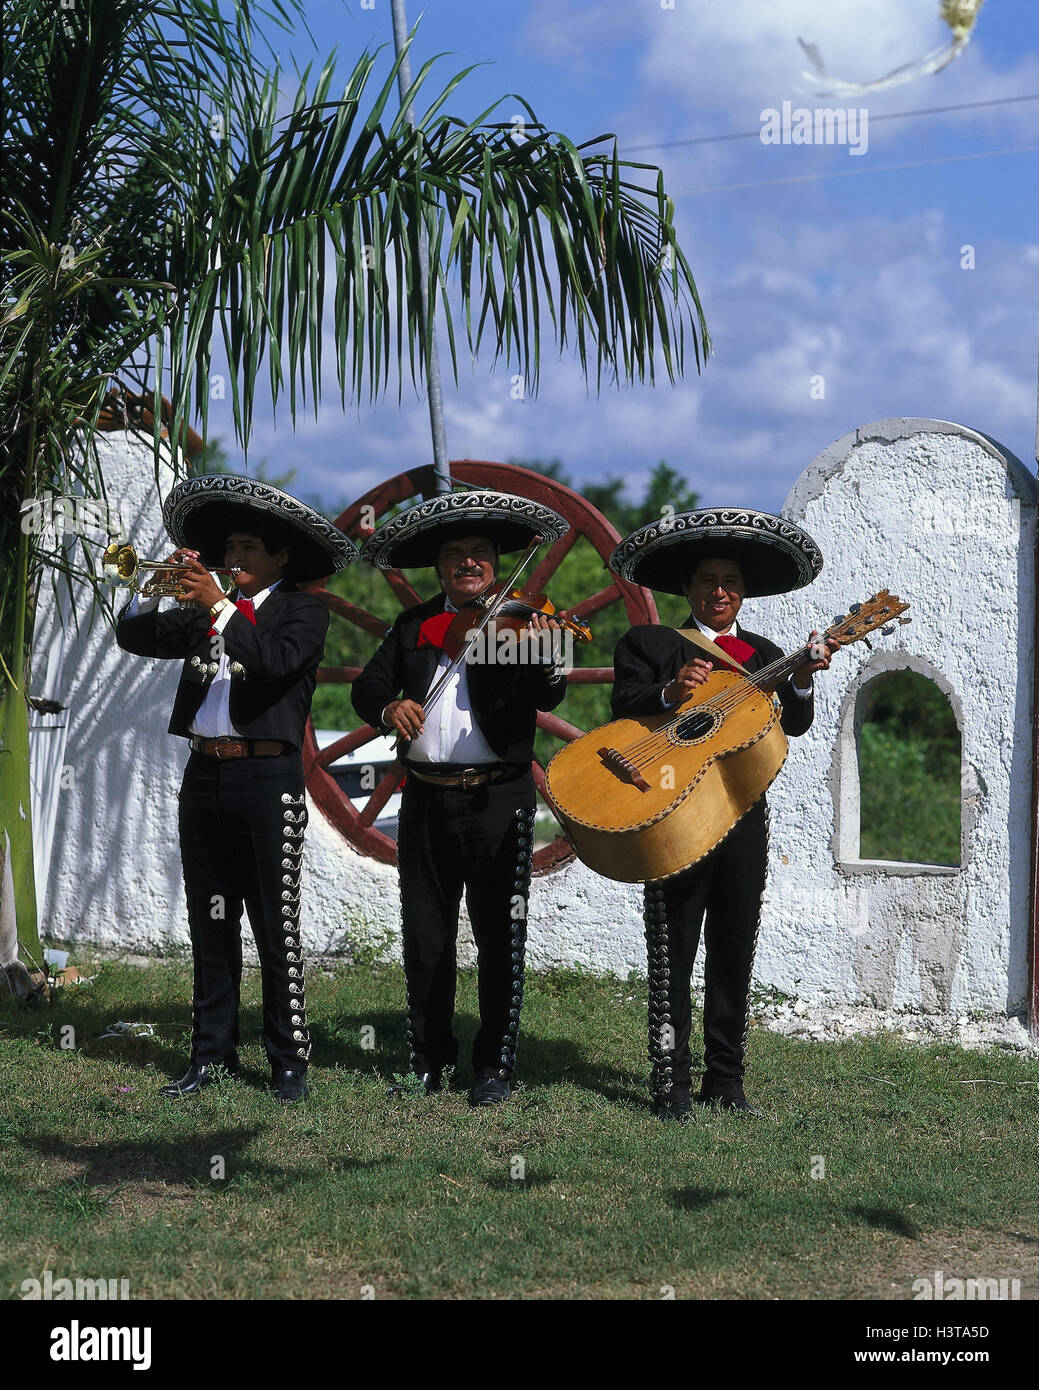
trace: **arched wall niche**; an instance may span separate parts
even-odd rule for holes
[[[832,852],[836,868],[847,875],[875,870],[909,878],[915,874],[955,875],[963,872],[969,861],[980,793],[977,770],[969,765],[963,754],[964,713],[962,703],[950,678],[927,658],[912,653],[876,651],[856,675],[845,692],[839,715],[838,736],[833,750],[830,783],[836,790]],[[960,739],[960,795],[961,805],[960,864],[953,866],[933,863],[863,858],[860,853],[862,816],[860,750],[861,735],[870,689],[881,677],[900,671],[910,671],[934,684],[950,704]]]

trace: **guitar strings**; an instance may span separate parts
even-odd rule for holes
[[[642,768],[651,765],[660,753],[673,746],[666,735],[669,730],[677,729],[683,721],[700,713],[716,713],[722,716],[731,712],[741,703],[755,696],[769,693],[755,681],[749,681],[745,684],[720,692],[691,709],[680,713],[656,730],[618,751],[636,766]],[[783,669],[787,665],[792,671],[802,658],[804,653],[799,652],[782,658],[756,674],[759,680],[768,681],[787,674]]]
[[[745,682],[709,698],[693,708],[677,714],[662,726],[617,752],[636,768],[647,768],[673,745],[667,735],[688,719],[702,713],[709,713],[724,716],[755,695],[767,695],[771,693],[766,687],[771,684],[773,690],[805,658],[806,650],[799,649],[757,672],[754,679],[748,675]],[[908,605],[903,605],[898,597],[883,589],[869,601],[868,611],[861,611],[866,605],[859,605],[859,612],[833,625],[822,634],[821,641],[833,638],[842,643],[846,636],[858,641],[854,635],[858,626],[870,631],[895,618],[904,622],[899,616]]]

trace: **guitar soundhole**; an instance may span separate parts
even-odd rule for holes
[[[678,740],[685,742],[695,742],[710,734],[717,725],[717,717],[711,714],[700,712],[693,712],[681,720],[673,730],[673,736]]]

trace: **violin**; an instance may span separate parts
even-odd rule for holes
[[[575,614],[569,615],[557,609],[545,593],[534,593],[515,587],[510,590],[497,608],[493,619],[498,631],[522,631],[534,614],[554,618],[564,628],[572,632],[579,643],[586,644],[592,641],[592,632],[586,621]],[[502,582],[490,586],[474,598],[458,613],[449,630],[463,644],[472,626],[471,608],[488,609],[507,588]]]

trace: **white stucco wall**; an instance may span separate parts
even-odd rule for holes
[[[820,542],[827,566],[811,590],[745,605],[746,624],[787,645],[882,586],[912,601],[913,624],[876,641],[873,655],[860,643],[841,652],[819,684],[816,722],[808,737],[791,741],[791,756],[770,796],[774,854],[763,914],[755,978],[806,998],[931,1011],[1016,1008],[1024,996],[1027,907],[1029,739],[1036,485],[1018,462],[969,429],[934,421],[886,421],[849,434],[821,454],[798,480],[784,509]],[[165,734],[179,668],[120,654],[109,629],[95,629],[69,642],[64,679],[70,721],[67,760],[74,782],[59,798],[44,929],[50,936],[151,950],[187,940],[176,834],[176,795],[186,754],[184,742]],[[855,792],[847,777],[850,716],[857,680],[895,663],[934,673],[960,712],[964,743],[964,867],[958,874],[905,874],[846,862]],[[531,965],[573,964],[621,975],[645,966],[640,889],[607,881],[576,862],[532,883],[528,954]],[[356,854],[312,804],[304,866],[302,936],[308,952],[339,953],[366,942],[399,956],[397,871]],[[120,436],[102,439],[105,471],[122,497],[141,554],[166,554],[148,444]],[[471,937],[464,927],[460,958],[472,959]],[[45,641],[49,618],[44,614],[37,631]]]
[[[1028,915],[1031,696],[1036,486],[1033,478],[1014,457],[975,432],[947,422],[898,419],[866,425],[835,442],[801,475],[783,510],[818,540],[826,567],[810,589],[744,605],[747,626],[768,633],[786,647],[883,587],[909,601],[912,621],[889,637],[878,635],[843,649],[816,683],[816,719],[808,735],[792,741],[788,762],[770,795],[773,846],[756,971],[758,979],[804,997],[935,1012],[1019,1009],[1025,1000]],[[908,667],[936,681],[956,711],[962,738],[962,865],[959,871],[864,863],[858,856],[858,782],[854,721],[857,693],[877,673]]]

